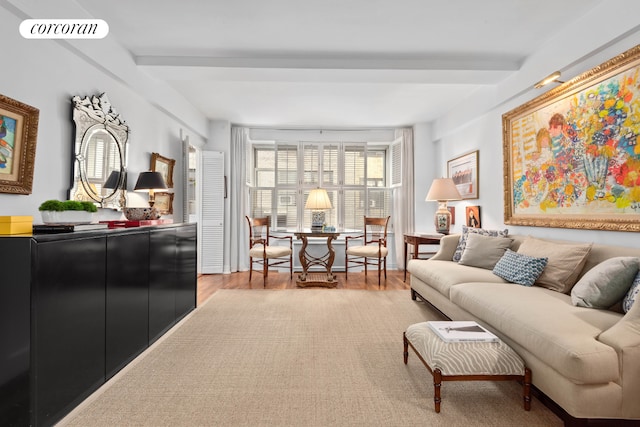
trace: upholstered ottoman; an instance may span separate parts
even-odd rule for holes
[[[522,381],[523,387],[524,410],[530,410],[530,395],[531,373],[530,369],[526,368],[523,360],[507,345],[503,341],[493,342],[478,342],[474,341],[454,342],[446,342],[437,336],[425,322],[410,325],[403,334],[404,352],[404,364],[408,362],[408,347],[411,347],[432,375],[434,379],[434,393],[435,411],[439,414],[441,401],[440,390],[442,381],[459,381],[486,380],[490,381],[513,380]]]

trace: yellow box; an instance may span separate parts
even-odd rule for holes
[[[33,225],[33,216],[0,216],[0,234],[31,234]]]

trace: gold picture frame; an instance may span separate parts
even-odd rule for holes
[[[174,193],[164,192],[155,192],[154,196],[155,200],[154,207],[158,210],[160,214],[173,214],[173,205]]]
[[[168,158],[154,152],[151,156],[151,171],[160,172],[162,175],[168,188],[173,188],[174,185],[173,180],[173,172],[176,160]]]
[[[503,115],[504,218],[506,224],[531,226],[640,232],[640,44],[571,80],[508,112]]]
[[[447,176],[453,179],[456,186],[463,200],[470,199],[479,199],[479,151],[477,150],[457,157],[447,162]]]
[[[32,193],[39,115],[39,109],[0,94],[0,193],[7,193],[28,195]]]

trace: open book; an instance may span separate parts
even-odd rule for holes
[[[484,328],[474,321],[432,321],[427,322],[429,326],[443,341],[450,342],[476,341],[477,342],[495,342],[499,341],[498,337]]]

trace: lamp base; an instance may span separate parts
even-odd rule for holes
[[[445,234],[449,234],[451,222],[451,214],[447,208],[447,202],[439,202],[438,210],[436,211],[435,218],[435,228],[437,233]]]
[[[313,211],[311,212],[312,216],[312,220],[311,229],[313,231],[321,231],[325,223],[325,212],[323,211]]]

